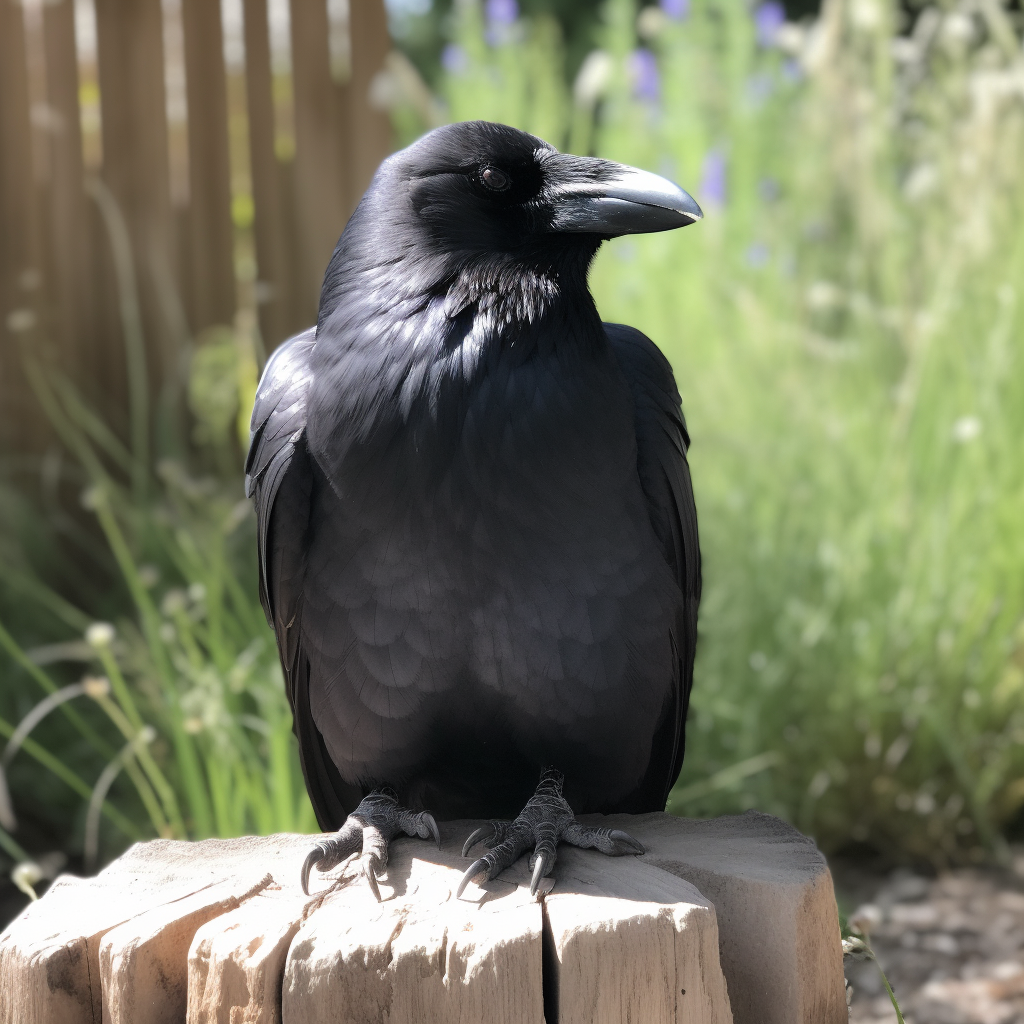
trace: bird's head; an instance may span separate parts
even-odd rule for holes
[[[602,240],[626,234],[663,231],[695,223],[703,214],[692,197],[672,182],[653,173],[602,159],[562,154],[541,139],[505,125],[479,121],[444,125],[384,161],[340,243],[338,256],[348,249],[349,264],[388,266],[403,262],[405,279],[422,286],[428,278],[449,280],[465,271],[497,274],[505,270],[551,272],[581,266],[583,274]]]

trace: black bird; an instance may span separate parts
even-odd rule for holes
[[[686,456],[689,441],[670,364],[649,339],[631,327],[602,323],[587,285],[588,268],[604,238],[685,226],[703,216],[690,195],[660,176],[600,159],[563,155],[537,137],[495,123],[471,122],[442,127],[384,161],[338,242],[324,278],[317,326],[279,346],[266,367],[257,393],[246,472],[258,519],[261,600],[277,636],[307,788],[322,829],[337,832],[316,845],[302,871],[305,890],[312,865],[324,870],[361,848],[365,875],[375,892],[392,835],[439,836],[428,807],[444,817],[502,817],[465,844],[489,838],[490,851],[465,874],[494,876],[532,847],[535,889],[561,840],[610,854],[643,853],[641,845],[623,832],[581,827],[572,812],[660,811],[681,767],[701,583],[696,514]]]

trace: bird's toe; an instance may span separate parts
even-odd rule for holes
[[[322,872],[330,870],[361,847],[362,837],[362,830],[350,817],[338,832],[321,838],[306,857],[301,870],[301,885],[304,894],[308,896],[310,874],[313,867]]]
[[[388,791],[374,791],[362,800],[337,833],[321,838],[307,856],[302,866],[301,881],[303,892],[309,896],[309,879],[313,866],[322,871],[329,870],[354,853],[361,852],[362,872],[377,900],[381,900],[378,879],[386,867],[390,842],[398,833],[421,839],[431,839],[440,849],[440,834],[436,821],[428,811],[414,812],[401,806],[396,796]]]
[[[643,855],[646,851],[641,843],[624,831],[616,829],[594,828],[582,825],[574,820],[564,833],[561,839],[571,845],[585,849],[594,849],[606,855],[612,856]]]
[[[490,866],[486,860],[482,858],[475,861],[470,866],[464,874],[460,882],[456,892],[456,898],[461,897],[465,889],[470,882],[478,879],[485,874],[488,879],[492,877],[490,873]]]

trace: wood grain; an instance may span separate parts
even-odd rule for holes
[[[76,1024],[101,1020],[122,1024],[188,1019],[189,1024],[241,1021],[257,1024],[306,1024],[384,1020],[391,1024],[445,1022],[512,1024],[615,1024],[629,1020],[658,1024],[846,1024],[846,1010],[838,920],[829,870],[813,843],[776,818],[752,814],[695,822],[662,814],[588,818],[592,823],[626,829],[646,846],[644,857],[613,858],[560,846],[553,874],[531,898],[526,857],[484,887],[471,884],[460,899],[454,896],[466,862],[460,844],[480,822],[442,823],[442,849],[406,837],[394,841],[378,904],[353,859],[311,878],[311,896],[300,892],[299,868],[315,837],[290,835],[183,843],[160,840],[137,845],[92,881],[63,877],[0,936],[0,1019],[36,1024]]]

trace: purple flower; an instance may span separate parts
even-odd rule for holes
[[[705,156],[700,191],[701,198],[706,204],[722,206],[726,203],[726,160],[724,154],[718,150],[712,150]]]
[[[517,20],[519,13],[517,0],[486,0],[486,16],[488,24],[491,29],[502,28],[509,26]]]
[[[781,68],[783,76],[786,80],[792,83],[799,83],[804,77],[802,67],[798,61],[790,57],[783,63]]]
[[[670,19],[677,20],[684,20],[689,16],[690,10],[690,0],[660,0],[660,6],[663,11]]]
[[[755,269],[761,269],[767,264],[770,254],[768,246],[764,242],[756,241],[748,247],[746,254],[746,260],[749,266]]]
[[[657,101],[660,90],[660,78],[656,60],[653,53],[649,50],[644,48],[639,48],[632,53],[629,59],[629,70],[632,81],[634,96],[642,100]]]
[[[445,71],[454,75],[458,75],[466,70],[468,63],[467,54],[461,46],[451,43],[444,47],[441,56],[441,64]]]
[[[754,16],[756,33],[758,42],[762,47],[770,47],[774,45],[775,39],[779,30],[785,22],[785,11],[781,3],[776,0],[767,0],[756,9]]]

